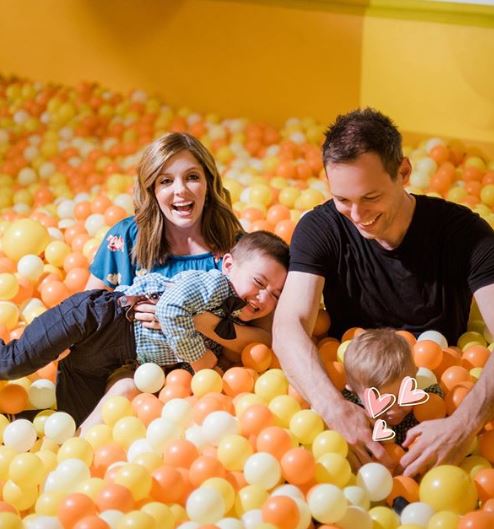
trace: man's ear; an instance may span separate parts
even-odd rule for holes
[[[231,253],[227,253],[223,256],[222,269],[223,273],[228,274],[229,274],[232,268],[234,260],[232,255]]]
[[[404,157],[402,161],[398,170],[398,174],[401,176],[403,185],[407,185],[409,183],[409,179],[412,171],[412,167],[410,161],[407,157]]]

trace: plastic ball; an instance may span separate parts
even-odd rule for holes
[[[251,485],[258,485],[269,491],[281,481],[281,467],[279,461],[271,454],[264,452],[257,452],[248,457],[248,458],[245,462],[243,469],[245,480]]]
[[[246,460],[253,452],[253,447],[246,438],[240,435],[233,434],[231,435],[224,436],[218,444],[217,453],[217,457],[226,469],[234,471],[238,471],[242,470]]]
[[[179,438],[182,432],[182,427],[174,421],[167,418],[159,418],[154,420],[148,425],[146,433],[146,438],[150,445],[155,450],[162,450],[169,440]]]
[[[300,518],[299,510],[297,504],[294,499],[287,496],[278,495],[280,496],[271,496],[264,504],[261,511],[263,521],[272,524],[280,529],[296,529]]]
[[[373,521],[368,512],[360,507],[349,504],[344,515],[338,522],[338,526],[342,529],[353,529],[357,527],[360,529],[373,529],[374,525]]]
[[[92,464],[94,455],[93,448],[87,440],[79,437],[73,437],[66,440],[60,447],[57,453],[57,459],[59,463],[67,459],[78,459],[84,462],[88,467]]]
[[[402,524],[413,524],[420,525],[426,527],[430,519],[435,511],[429,504],[422,502],[416,502],[408,504],[401,513],[400,518]]]
[[[327,453],[320,456],[317,460],[315,475],[317,481],[321,483],[329,483],[334,484],[342,488],[348,484],[351,476],[351,468],[347,459],[339,454],[331,453]]]
[[[5,230],[2,241],[2,249],[6,256],[17,262],[23,256],[29,254],[40,255],[43,251],[50,240],[48,232],[44,226],[38,222],[30,219],[21,219],[15,221]]]
[[[113,395],[108,398],[104,403],[101,410],[102,418],[105,424],[111,427],[115,425],[117,421],[127,416],[135,415],[130,402],[125,396]]]
[[[200,487],[191,492],[186,501],[186,510],[190,520],[203,524],[213,524],[222,518],[225,513],[225,506],[224,501],[220,493],[216,489],[205,487]]]
[[[8,301],[0,301],[0,324],[6,327],[9,331],[13,330],[17,326],[19,319],[19,310],[16,304],[12,302]]]
[[[49,439],[61,444],[70,438],[74,436],[76,428],[75,420],[67,413],[63,412],[57,412],[48,417],[45,423],[45,436]]]
[[[472,479],[465,471],[458,467],[450,465],[440,465],[428,471],[422,479],[419,490],[420,497],[420,501],[428,503],[437,511],[445,510],[454,512],[459,514],[463,514],[474,509],[477,501],[477,493]]]
[[[138,367],[134,374],[134,381],[136,386],[140,391],[148,393],[156,393],[162,388],[165,382],[165,375],[163,370],[159,365],[152,363],[144,363]]]
[[[299,443],[306,445],[311,444],[318,434],[322,433],[324,429],[324,422],[318,414],[312,410],[300,410],[291,417],[289,425],[289,429],[295,436]]]
[[[393,485],[393,480],[391,474],[387,468],[378,463],[367,463],[360,468],[357,475],[357,485],[363,487],[368,493],[371,501],[380,501],[386,498],[391,492]]]
[[[349,504],[355,505],[363,508],[364,509],[368,510],[370,506],[370,502],[368,494],[366,490],[359,486],[351,485],[352,486],[347,486],[342,490]]]
[[[17,419],[5,427],[3,434],[3,444],[7,447],[11,448],[19,452],[26,452],[34,446],[37,438],[37,433],[32,423],[26,419]]]
[[[20,485],[26,486],[34,486],[40,484],[44,476],[44,469],[43,464],[39,457],[35,454],[29,453],[22,453],[13,458],[9,466],[9,479]]]
[[[29,402],[37,409],[44,409],[53,407],[56,403],[56,391],[55,384],[49,380],[45,379],[40,379],[32,382],[28,392]]]
[[[345,457],[348,455],[348,446],[344,437],[338,432],[334,430],[325,430],[317,435],[312,442],[312,451],[315,458],[317,459],[325,453],[337,453]]]
[[[417,341],[428,340],[434,341],[443,349],[448,347],[448,343],[446,339],[443,334],[438,331],[432,330],[422,332],[417,338]]]
[[[347,510],[347,501],[341,489],[331,484],[320,484],[313,487],[309,492],[307,496],[307,501],[312,517],[324,524],[331,524],[337,522],[343,518]]]
[[[119,419],[114,425],[112,431],[113,439],[122,446],[127,449],[135,441],[146,436],[146,428],[143,422],[136,417],[130,416]]]
[[[114,483],[121,485],[129,489],[135,501],[141,500],[147,497],[151,491],[152,481],[150,473],[142,466],[132,463],[124,463],[118,470],[115,476]]]
[[[9,300],[15,297],[19,290],[19,285],[17,279],[15,275],[11,273],[0,273],[0,300]]]
[[[279,369],[271,369],[264,373],[256,380],[254,388],[256,394],[268,402],[275,397],[279,395],[286,395],[288,391],[288,381],[285,374]]]
[[[211,392],[221,392],[223,383],[221,376],[213,369],[203,369],[193,375],[191,385],[192,393],[199,397],[203,396]]]
[[[202,424],[204,438],[210,443],[217,446],[218,444],[224,436],[238,433],[239,431],[238,419],[225,411],[214,411],[207,415]]]
[[[28,255],[24,255],[18,260],[17,265],[17,272],[23,277],[28,279],[32,281],[36,281],[41,275],[43,272],[44,261],[37,255],[29,254]]]

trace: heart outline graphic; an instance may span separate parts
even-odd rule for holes
[[[408,376],[406,376],[402,381],[400,385],[398,400],[398,405],[403,407],[408,406],[413,406],[425,403],[429,400],[430,395],[424,391],[417,388],[417,382],[415,378]]]
[[[375,419],[384,413],[393,406],[396,401],[396,397],[394,394],[386,393],[381,395],[378,389],[374,387],[364,389],[364,404],[367,411],[370,416]]]
[[[392,429],[388,428],[386,421],[382,419],[377,419],[374,425],[373,430],[372,437],[373,441],[383,441],[395,438],[396,433]]]

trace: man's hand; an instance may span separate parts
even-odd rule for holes
[[[459,464],[468,453],[475,435],[465,425],[461,425],[452,417],[448,418],[426,421],[409,430],[402,447],[410,449],[401,459],[400,463],[404,469],[404,475],[413,476],[420,474],[439,464]]]
[[[145,327],[147,328],[159,330],[161,327],[155,316],[156,306],[150,303],[139,303],[134,307],[135,319],[138,320]]]
[[[325,419],[330,426],[342,434],[348,442],[350,450],[348,457],[353,469],[356,470],[365,463],[372,461],[372,457],[376,459],[381,463],[391,469],[395,464],[392,459],[380,443],[372,440],[372,433],[368,418],[364,410],[360,406],[344,400],[338,407],[336,411],[333,409],[330,417]]]

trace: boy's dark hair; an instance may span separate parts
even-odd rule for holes
[[[401,134],[391,119],[374,109],[369,108],[359,109],[343,115],[339,115],[326,132],[323,147],[323,160],[325,168],[329,162],[336,163],[342,163],[356,160],[361,154],[372,152],[378,155],[384,167],[394,181],[397,177],[399,167],[403,159]]]
[[[289,247],[287,243],[277,235],[267,231],[259,230],[244,235],[240,238],[231,251],[232,256],[240,260],[250,257],[256,252],[272,258],[286,269],[288,269],[289,261]]]

